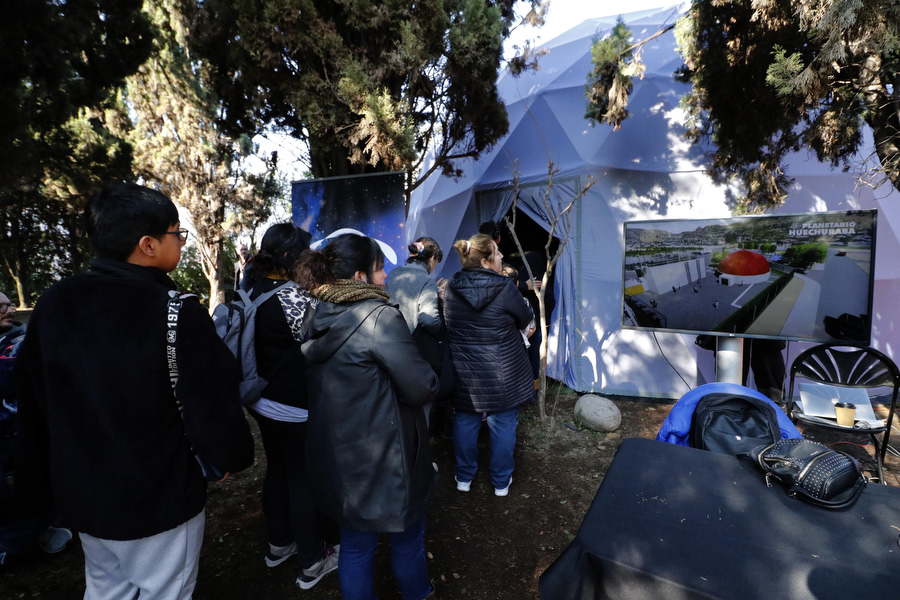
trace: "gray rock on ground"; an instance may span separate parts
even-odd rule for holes
[[[604,397],[592,394],[582,395],[577,401],[574,410],[575,419],[586,427],[595,431],[610,432],[617,430],[620,426],[622,417],[619,408],[610,400]]]

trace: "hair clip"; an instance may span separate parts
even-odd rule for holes
[[[471,242],[467,240],[466,241],[466,245],[465,254],[468,255],[470,251],[471,247]]]
[[[413,256],[417,256],[422,253],[424,252],[425,248],[424,244],[421,242],[416,241],[411,245],[416,249],[414,250],[416,251],[412,252]]]

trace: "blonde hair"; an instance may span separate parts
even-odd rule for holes
[[[477,234],[466,240],[459,240],[455,242],[453,246],[459,254],[461,263],[463,267],[481,267],[481,260],[490,260],[496,249],[493,239],[488,234]]]

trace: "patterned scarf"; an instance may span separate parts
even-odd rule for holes
[[[381,287],[361,281],[346,279],[339,279],[333,284],[325,284],[316,288],[313,292],[313,296],[322,301],[341,304],[359,301],[369,299],[380,299],[388,302],[391,296]]]

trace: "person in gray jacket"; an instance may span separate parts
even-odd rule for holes
[[[440,306],[437,283],[430,275],[443,258],[443,254],[439,245],[432,237],[422,237],[408,246],[409,256],[405,265],[394,268],[385,281],[385,289],[390,296],[390,301],[397,305],[407,324],[414,341],[421,355],[431,366],[440,377],[443,364],[441,342],[444,329]],[[429,421],[431,409],[430,403],[425,409],[426,420]],[[446,405],[446,400],[437,404]]]
[[[422,237],[408,246],[409,254],[406,265],[394,268],[386,280],[385,287],[393,303],[397,304],[422,355],[437,371],[440,367],[440,354],[438,346],[442,334],[443,324],[440,310],[437,283],[430,275],[443,258],[443,254],[439,245],[432,237]]]
[[[446,286],[444,312],[451,357],[456,374],[453,402],[456,413],[454,425],[454,439],[457,490],[468,493],[477,469],[477,441],[483,413],[487,413],[487,421],[491,438],[491,477],[496,496],[507,496],[512,478],[518,409],[521,404],[531,399],[533,394],[532,372],[520,330],[526,329],[533,319],[532,309],[519,291],[514,281],[501,273],[503,255],[493,240],[487,234],[477,234],[468,240],[460,240],[454,243],[464,269],[453,276]]]

